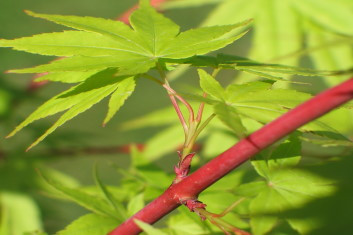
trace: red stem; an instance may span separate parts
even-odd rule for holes
[[[329,89],[314,97],[271,122],[227,150],[197,170],[192,174],[178,183],[172,185],[160,196],[108,234],[111,235],[130,235],[139,234],[142,230],[134,223],[133,219],[138,219],[150,224],[154,223],[181,205],[181,201],[188,199],[194,199],[204,190],[231,171],[246,161],[259,152],[300,127],[321,116],[353,98],[353,77],[351,79],[335,87]]]
[[[185,105],[189,112],[189,123],[193,122],[194,120],[194,115],[193,108],[191,106],[186,100],[176,93],[176,91],[171,88],[168,84],[164,84],[163,86],[168,92],[174,96],[181,102]]]
[[[129,18],[132,12],[136,10],[138,7],[137,3],[136,5],[135,5],[126,11],[120,16],[117,19],[127,24],[129,24]],[[151,0],[150,2],[153,7],[157,8],[164,2],[169,1],[167,0]]]

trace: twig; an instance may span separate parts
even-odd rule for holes
[[[167,89],[169,93],[176,97],[177,99],[185,105],[189,112],[189,123],[192,123],[194,120],[194,114],[193,109],[189,103],[182,97],[176,93],[176,91],[171,88],[168,83],[166,83],[162,86]]]
[[[142,230],[132,221],[136,219],[143,221],[146,223],[153,224],[172,211],[181,205],[181,202],[188,199],[196,198],[204,190],[259,152],[294,131],[298,128],[334,109],[353,98],[353,77],[351,79],[323,92],[271,122],[230,148],[212,160],[178,183],[172,185],[161,195],[112,231],[109,235],[130,235],[139,234]]]

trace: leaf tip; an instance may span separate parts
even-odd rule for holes
[[[32,16],[35,16],[35,13],[29,10],[23,10],[25,14]]]
[[[32,148],[38,144],[38,139],[37,141],[31,144],[25,151],[26,152],[27,152],[32,149]]]
[[[15,130],[11,132],[6,136],[4,137],[7,139],[8,139],[14,136],[16,132]]]

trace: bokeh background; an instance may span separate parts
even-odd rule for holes
[[[164,90],[149,81],[140,81],[136,91],[114,119],[104,129],[101,125],[107,110],[107,101],[103,102],[61,127],[38,146],[25,154],[25,149],[45,130],[56,120],[57,116],[39,121],[26,128],[14,137],[9,139],[4,138],[13,128],[27,117],[33,110],[50,97],[68,87],[63,84],[47,84],[37,89],[33,88],[31,75],[4,74],[8,69],[29,67],[51,61],[53,57],[39,56],[0,48],[0,210],[9,210],[8,217],[0,216],[3,222],[6,219],[13,220],[19,230],[12,235],[22,234],[21,229],[42,226],[50,235],[63,228],[73,220],[87,211],[69,202],[59,201],[46,196],[45,190],[48,186],[41,180],[36,169],[41,169],[73,186],[79,183],[89,185],[93,183],[92,170],[94,164],[98,163],[103,181],[108,184],[119,185],[119,176],[110,165],[128,166],[129,162],[128,154],[124,153],[126,145],[133,143],[145,143],[164,127],[152,127],[135,130],[125,130],[121,124],[130,120],[141,117],[150,112],[169,105],[169,100]],[[243,1],[211,1],[193,0],[187,4],[165,6],[165,14],[179,24],[182,31],[200,25],[227,24],[251,17],[255,19],[255,29],[246,36],[227,48],[224,52],[253,58],[263,61],[275,62],[329,70],[348,69],[353,66],[352,43],[352,32],[353,18],[345,11],[339,16],[340,9],[345,8],[353,13],[353,5],[349,0],[331,1],[322,8],[317,10],[321,15],[312,18],[304,14],[306,8],[297,7],[295,17],[290,19],[285,15],[275,14],[276,10],[281,11],[292,9],[281,3],[288,1],[263,0],[254,2],[251,7]],[[73,1],[65,0],[60,1],[44,0],[0,0],[0,38],[11,39],[45,32],[62,31],[64,27],[28,16],[22,11],[28,9],[38,13],[66,14],[112,18],[116,18],[138,1],[132,0],[117,1],[113,0],[88,1],[78,0]],[[347,78],[348,75],[337,78],[310,78],[304,81],[311,83],[311,87],[292,85],[299,89],[316,93]],[[348,136],[353,136],[352,112],[342,112],[339,119],[332,120],[332,126],[342,131]],[[196,86],[198,82],[194,72],[185,71],[173,85],[176,90],[191,86]],[[158,163],[161,167],[170,172],[177,159],[164,155]],[[223,72],[221,83],[228,84],[238,74]],[[303,30],[287,30],[298,22],[302,25]],[[339,8],[336,13],[328,12],[330,6]],[[238,79],[239,82],[249,78],[241,74]],[[253,9],[264,9],[261,13]],[[301,78],[292,78],[302,81]],[[294,18],[298,21],[292,22]]]
[[[93,184],[92,168],[95,163],[100,164],[102,180],[106,183],[117,185],[120,177],[109,165],[113,163],[122,166],[127,166],[129,162],[128,155],[120,152],[119,147],[131,143],[144,143],[151,136],[158,132],[158,128],[147,128],[142,131],[127,131],[123,132],[119,126],[125,121],[142,116],[147,113],[170,104],[168,98],[161,88],[148,81],[141,81],[134,94],[120,111],[118,116],[104,128],[101,124],[107,111],[107,102],[96,105],[95,108],[72,120],[69,125],[64,126],[51,136],[37,148],[25,153],[25,148],[53,123],[57,116],[40,121],[25,129],[21,134],[9,139],[4,138],[12,129],[22,121],[37,107],[50,97],[68,88],[63,84],[48,84],[38,89],[31,89],[32,75],[3,74],[7,70],[13,68],[29,67],[50,61],[55,57],[46,57],[0,48],[0,189],[2,201],[0,208],[11,210],[11,220],[18,229],[13,235],[22,234],[21,227],[26,228],[36,227],[36,218],[42,221],[45,230],[50,234],[62,229],[73,220],[86,213],[84,209],[70,202],[65,202],[49,198],[43,193],[46,186],[41,180],[36,169],[53,169],[50,173],[71,176],[66,180],[73,185],[78,181],[84,185]],[[60,31],[65,28],[49,22],[28,16],[24,13],[26,9],[41,13],[64,14],[110,18],[116,18],[135,4],[135,0],[116,1],[112,0],[88,1],[79,0],[71,1],[23,0],[17,1],[5,0],[0,2],[0,37],[9,39],[47,32]],[[167,15],[173,19],[185,29],[196,26],[202,21],[202,13],[207,14],[211,7],[207,6],[197,9],[197,15],[193,10],[180,10],[170,11]],[[171,170],[172,163],[166,161],[169,165],[165,169]],[[93,153],[99,149],[107,154]]]

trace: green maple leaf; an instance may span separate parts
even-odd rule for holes
[[[48,20],[75,29],[68,31],[42,34],[10,40],[0,39],[0,47],[11,47],[16,50],[37,54],[64,57],[50,63],[30,68],[12,70],[8,72],[19,73],[50,73],[36,80],[46,80],[80,84],[54,97],[41,106],[14,130],[8,137],[12,136],[30,123],[39,119],[67,110],[56,123],[32,144],[29,149],[37,144],[58,127],[79,114],[87,110],[106,97],[111,95],[108,114],[104,121],[104,125],[111,119],[135,89],[135,77],[146,72],[155,67],[157,63],[163,63],[163,59],[180,59],[208,53],[226,46],[245,34],[241,33],[235,36],[226,36],[230,31],[246,25],[251,21],[246,21],[236,24],[221,26],[216,26],[193,29],[183,32],[179,32],[179,26],[159,13],[149,5],[148,1],[142,0],[139,8],[130,16],[131,28],[121,22],[100,18],[39,14],[27,11],[29,15]]]
[[[264,178],[260,187],[256,188],[256,193],[252,195],[253,199],[250,204],[251,221],[250,223],[254,234],[266,234],[274,227],[279,218],[276,214],[282,213],[288,210],[301,207],[312,200],[332,194],[335,190],[332,180],[328,180],[305,170],[292,168],[297,165],[301,158],[301,144],[297,134],[293,134],[275,149],[269,149],[254,158],[251,162],[257,173]],[[293,229],[297,229],[298,225],[295,219],[283,218],[286,219]],[[248,187],[255,188],[251,183],[247,185],[243,185],[243,190]]]
[[[333,182],[306,171],[294,169],[290,170],[286,169],[284,170],[272,171],[267,180],[266,187],[262,187],[261,191],[257,192],[257,196],[250,203],[251,220],[250,224],[254,234],[264,234],[270,231],[275,225],[279,218],[276,214],[292,209],[301,207],[307,203],[318,198],[324,197],[331,194],[335,191],[335,187],[331,184]],[[287,219],[290,225],[296,230],[296,225],[295,220]]]
[[[242,123],[242,119],[249,118],[264,124],[273,120],[294,107],[310,98],[309,94],[304,93],[289,89],[278,89],[272,88],[272,84],[263,82],[253,82],[242,84],[231,84],[224,90],[219,83],[213,77],[202,70],[199,70],[201,89],[211,97],[206,98],[192,94],[191,97],[210,104],[214,106],[214,111],[225,125],[231,128],[239,138],[244,137],[247,131],[246,130]]]
[[[80,31],[68,31],[53,33],[47,33],[11,40],[0,40],[0,47],[11,47],[16,50],[45,55],[65,56],[66,58],[48,64],[26,69],[13,70],[9,72],[24,73],[35,73],[69,71],[77,71],[100,70],[115,67],[119,69],[118,75],[133,75],[146,72],[155,66],[159,59],[164,58],[180,59],[207,53],[221,48],[233,42],[245,33],[230,37],[223,36],[236,28],[247,25],[250,21],[246,21],[236,24],[221,26],[216,26],[193,29],[180,33],[178,25],[157,12],[145,1],[141,1],[140,8],[130,16],[131,28],[121,22],[98,18],[39,14],[27,11],[29,15],[41,18],[79,30]]]

